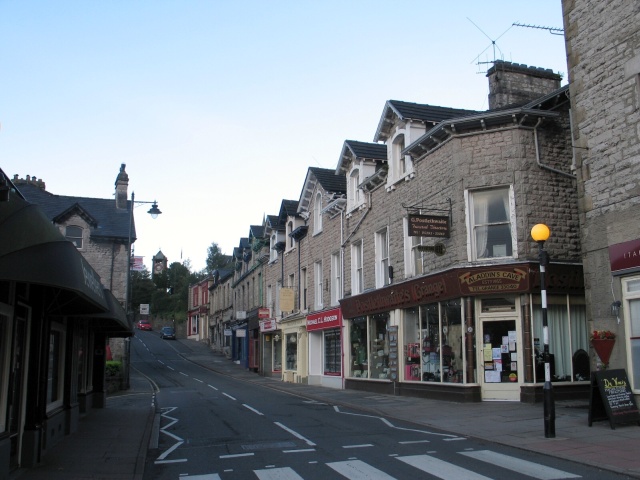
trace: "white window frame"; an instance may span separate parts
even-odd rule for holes
[[[640,368],[640,365],[634,364],[633,351],[633,347],[638,348],[640,341],[640,316],[637,305],[640,300],[640,276],[635,275],[621,279],[623,297],[622,314],[624,318],[626,336],[625,341],[626,345],[628,374],[632,390],[634,394],[640,394],[640,380],[636,383],[635,379],[640,379],[640,372],[635,371]]]
[[[363,195],[359,187],[360,181],[360,168],[354,168],[350,173],[347,179],[348,181],[348,196],[347,200],[348,206],[348,211],[352,211],[359,207],[362,203],[362,199]]]
[[[403,220],[404,242],[404,249],[405,277],[410,277],[422,275],[425,271],[424,264],[424,253],[419,251],[417,248],[423,244],[424,237],[418,236],[409,236],[409,222],[406,216]]]
[[[301,291],[301,299],[300,297],[301,310],[305,310],[308,309],[308,281],[307,268],[303,267],[300,271]]]
[[[390,263],[389,240],[389,230],[387,226],[375,233],[375,270],[376,288],[381,288],[389,284],[389,267]]]
[[[319,310],[323,308],[323,270],[322,261],[316,261],[314,264],[314,309]]]
[[[513,258],[517,258],[517,246],[516,223],[514,192],[512,186],[500,186],[498,187],[465,191],[465,199],[467,230],[467,251],[469,261],[483,261],[495,259]],[[489,223],[480,219],[476,219],[474,212],[475,205],[474,200],[481,195],[491,192],[497,192],[499,191],[507,191],[508,206],[509,210],[508,217],[509,228],[511,239],[511,255],[505,254],[506,255],[495,254],[495,249],[492,255],[478,256],[477,251],[477,230],[484,226],[504,225],[508,222],[499,222]]]
[[[331,297],[330,301],[332,306],[338,305],[339,301],[342,296],[341,293],[342,288],[341,279],[341,271],[340,252],[336,252],[331,255]]]
[[[287,223],[286,224],[286,241],[287,251],[289,251],[295,248],[296,244],[296,242],[294,238],[290,235],[293,231],[295,227],[293,219],[288,219]]]
[[[363,244],[362,239],[353,243],[351,247],[352,279],[351,285],[352,291],[352,295],[356,295],[362,293],[364,289],[363,255]]]
[[[270,262],[274,262],[278,257],[278,253],[274,248],[277,242],[277,233],[273,232],[270,237],[270,256],[269,260]]]
[[[323,227],[322,204],[323,204],[322,199],[322,192],[317,192],[314,198],[314,207],[313,205],[314,211],[313,213],[314,217],[314,234],[322,233]]]

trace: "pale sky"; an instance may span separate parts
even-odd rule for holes
[[[43,179],[49,192],[61,195],[112,198],[121,162],[125,164],[136,200],[156,201],[163,214],[153,221],[146,213],[151,205],[141,205],[135,209],[138,238],[133,248],[150,269],[151,258],[160,248],[171,262],[189,259],[194,270],[205,268],[207,249],[213,241],[228,255],[249,232],[249,226],[261,224],[265,214],[277,215],[283,199],[298,200],[308,167],[336,168],[344,139],[372,142],[386,100],[391,99],[449,107],[483,110],[487,108],[488,82],[484,74],[493,58],[551,69],[568,80],[563,36],[513,23],[562,29],[561,0],[460,0],[453,2],[422,0],[76,0],[0,0],[0,166],[7,175],[32,176]]]

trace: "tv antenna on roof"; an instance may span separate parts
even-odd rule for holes
[[[503,54],[498,45],[497,46],[497,41],[509,31],[513,26],[513,24],[506,30],[500,35],[497,38],[493,39],[488,35],[475,23],[471,19],[467,17],[467,21],[468,20],[484,35],[491,41],[491,44],[489,45],[472,60],[472,62],[477,61],[477,65],[484,64],[493,63],[497,60],[496,53],[496,49],[499,51],[501,59],[503,59]],[[480,62],[479,59],[482,54],[486,52],[489,48],[493,48],[493,60],[490,62]]]
[[[516,22],[515,22],[511,25],[514,26],[529,28],[546,30],[550,33],[554,35],[563,35],[564,33],[564,29],[557,28],[553,27],[539,26],[537,25],[523,24]]]

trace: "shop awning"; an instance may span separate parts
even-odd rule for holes
[[[14,281],[42,286],[47,289],[46,308],[49,314],[71,315],[104,313],[110,310],[99,276],[78,251],[72,243],[65,239],[59,231],[36,205],[28,203],[17,195],[11,195],[9,201],[0,202],[0,280]]]
[[[129,337],[134,335],[132,321],[127,316],[125,310],[109,289],[104,289],[105,296],[109,309],[106,313],[83,315],[82,318],[88,320],[91,326],[94,331],[100,331],[105,333],[110,337]]]

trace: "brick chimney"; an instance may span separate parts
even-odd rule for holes
[[[560,88],[561,76],[550,69],[546,69],[497,60],[487,73],[489,81],[489,110],[512,106],[521,105],[552,92]]]
[[[128,191],[128,175],[125,170],[126,164],[122,163],[120,169],[120,171],[116,179],[115,185],[116,189],[115,193],[116,209],[127,209]]]

